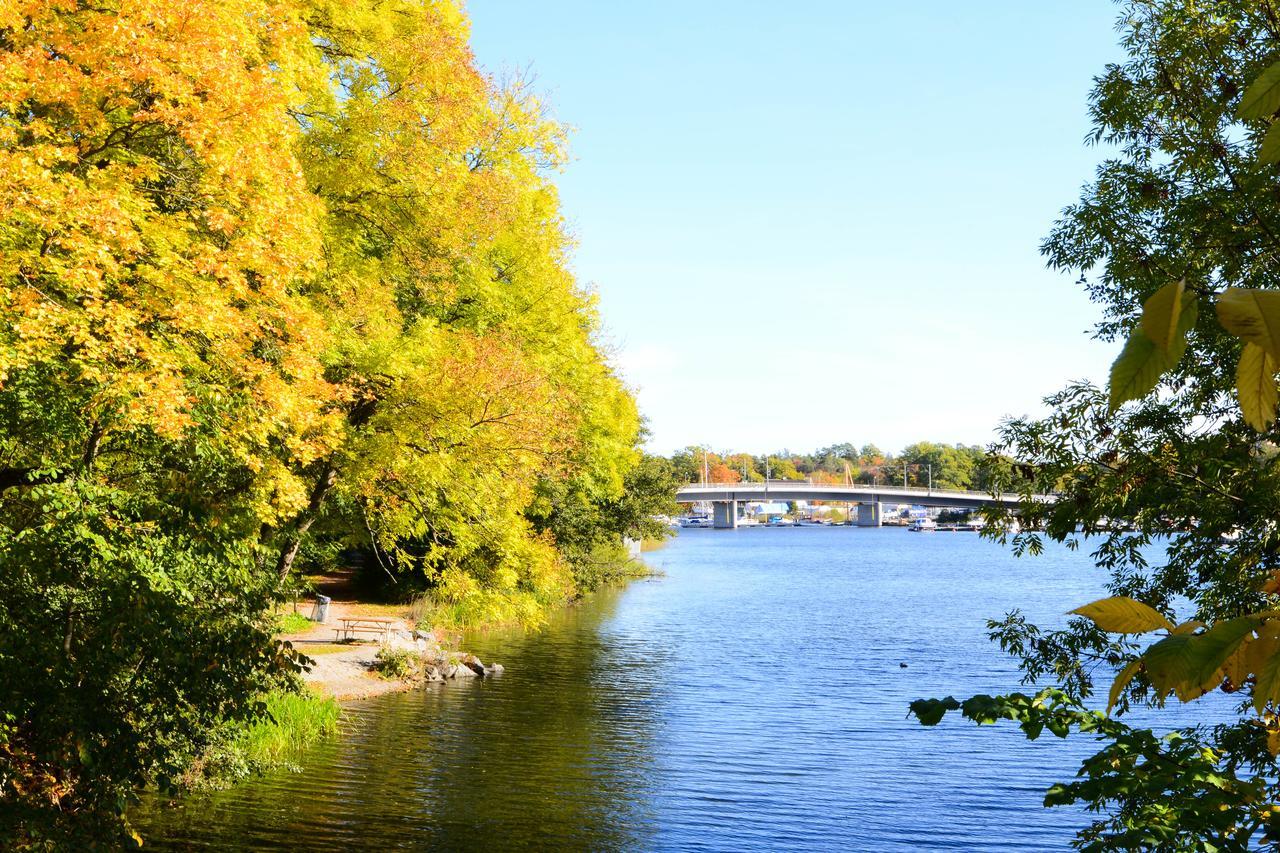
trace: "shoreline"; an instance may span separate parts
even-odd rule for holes
[[[500,664],[486,665],[473,655],[447,647],[439,633],[424,633],[413,628],[404,617],[395,618],[388,628],[385,641],[357,640],[344,642],[332,638],[337,619],[370,608],[355,602],[333,602],[327,622],[317,623],[304,631],[281,635],[278,639],[291,644],[294,649],[312,659],[311,667],[300,674],[305,685],[315,694],[342,703],[395,692],[403,692],[434,682],[460,681],[496,676],[504,670]]]

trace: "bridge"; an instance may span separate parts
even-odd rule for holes
[[[737,528],[739,502],[754,501],[811,501],[854,502],[858,504],[857,525],[864,527],[879,527],[882,521],[882,503],[905,504],[952,508],[975,509],[992,505],[1017,505],[1022,497],[1014,493],[996,495],[986,492],[949,490],[905,486],[817,484],[805,481],[773,480],[762,482],[744,482],[725,484],[699,483],[683,486],[677,492],[677,501],[684,503],[706,501],[713,502],[715,528]],[[1033,496],[1037,500],[1047,502],[1053,500],[1052,496]]]

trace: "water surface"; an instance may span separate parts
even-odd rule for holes
[[[1018,690],[1017,669],[986,640],[984,620],[1019,606],[1034,620],[1059,625],[1065,610],[1104,595],[1103,576],[1083,554],[1056,546],[1040,557],[1019,559],[972,534],[912,534],[900,529],[800,528],[794,529],[687,530],[649,559],[664,575],[599,595],[558,615],[544,632],[469,636],[466,646],[508,668],[501,678],[381,697],[349,705],[344,735],[307,752],[302,774],[276,773],[224,791],[141,812],[139,821],[156,849],[567,849],[624,850],[866,849],[1064,850],[1086,814],[1040,807],[1044,788],[1069,777],[1096,746],[1086,738],[1025,740],[1013,725],[979,729],[961,720],[926,729],[905,715],[912,698]]]

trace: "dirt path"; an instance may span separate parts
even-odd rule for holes
[[[302,676],[314,690],[342,701],[413,688],[412,683],[386,678],[370,670],[380,646],[378,642],[366,640],[340,644],[336,631],[340,618],[362,616],[394,619],[389,630],[403,642],[412,635],[413,627],[408,618],[409,606],[358,601],[353,587],[351,570],[342,570],[316,580],[317,591],[331,598],[326,621],[300,632],[280,636],[314,661],[312,668]],[[298,603],[297,612],[310,616],[314,602],[303,600]]]

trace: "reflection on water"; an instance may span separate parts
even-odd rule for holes
[[[1062,850],[1087,815],[1040,808],[1044,787],[1072,775],[1092,745],[1087,739],[1024,741],[1017,731],[952,724],[926,730],[904,716],[911,698],[1016,689],[1017,671],[986,639],[983,620],[1018,605],[1042,623],[1060,623],[1064,610],[1103,595],[1102,577],[1083,554],[1055,548],[1041,558],[1020,560],[971,534],[918,535],[892,529],[802,528],[686,531],[651,559],[666,575],[600,595],[560,615],[540,634],[471,636],[466,646],[508,667],[500,679],[440,686],[351,704],[343,737],[308,752],[303,774],[281,773],[165,808],[150,805],[137,817],[152,846],[161,849],[761,849],[961,849]]]

